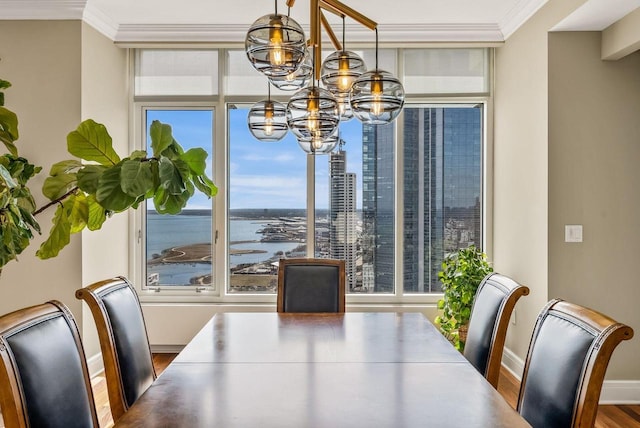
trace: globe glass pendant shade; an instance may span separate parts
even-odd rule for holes
[[[355,53],[350,51],[336,51],[329,55],[322,64],[321,73],[321,79],[327,90],[336,95],[349,92],[354,81],[367,70],[363,59]]]
[[[257,139],[264,142],[275,142],[280,140],[288,133],[288,128],[286,118],[286,107],[281,103],[270,100],[262,100],[253,105],[249,111],[247,119],[249,131]]]
[[[245,40],[245,50],[249,60],[256,69],[268,77],[284,77],[298,69],[304,58],[306,47],[306,39],[302,27],[294,20],[288,16],[276,14],[270,14],[262,17],[254,22],[247,33]]]
[[[338,102],[338,111],[341,122],[346,122],[350,120],[354,117],[352,109],[350,104],[349,93],[344,94],[339,94],[335,97]]]
[[[295,93],[290,99],[287,105],[287,123],[290,129],[299,140],[324,140],[333,134],[339,124],[338,107],[336,99],[329,91],[315,86],[311,86],[303,89]]]
[[[392,122],[401,112],[404,102],[405,93],[401,82],[390,73],[382,70],[373,70],[363,74],[353,83],[350,93],[350,104],[354,114],[361,122],[369,124],[384,124]]]
[[[327,138],[323,140],[315,139],[314,138],[308,139],[298,139],[297,141],[302,150],[309,154],[320,155],[329,153],[333,151],[337,145],[340,139],[339,134],[338,128],[337,127],[333,134]]]
[[[299,68],[295,71],[283,77],[272,77],[269,79],[273,85],[280,90],[289,91],[298,90],[306,86],[312,77],[313,71],[311,56],[308,51],[307,51],[303,60]]]

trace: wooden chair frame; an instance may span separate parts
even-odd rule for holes
[[[7,336],[15,332],[40,323],[49,319],[62,315],[69,326],[79,355],[92,418],[94,427],[98,428],[99,424],[89,372],[83,347],[77,325],[73,316],[69,310],[63,303],[54,300],[43,304],[18,310],[0,317],[0,403],[5,426],[10,427],[25,428],[30,427],[24,393],[17,366],[13,353],[6,340]],[[59,399],[64,400],[65,396]]]
[[[97,282],[87,287],[77,290],[75,294],[77,298],[85,301],[91,310],[97,329],[105,372],[110,408],[115,423],[129,408],[125,394],[121,369],[118,358],[116,344],[112,325],[108,313],[100,296],[128,286],[140,307],[139,298],[133,286],[125,277],[121,276]],[[153,380],[158,376],[153,368]],[[149,355],[152,360],[152,353],[149,347]],[[146,323],[145,328],[146,335]]]
[[[337,259],[309,258],[292,258],[290,259],[280,259],[279,263],[278,272],[277,308],[277,312],[284,313],[284,273],[286,266],[297,265],[304,265],[327,266],[338,267],[339,271],[339,278],[338,291],[339,295],[338,312],[345,312],[345,292],[346,272],[345,261]]]
[[[602,386],[610,358],[614,350],[622,341],[631,339],[634,333],[632,328],[594,310],[558,299],[554,299],[547,303],[538,316],[534,329],[529,347],[522,378],[518,400],[517,410],[520,411],[524,399],[523,392],[526,385],[532,352],[539,332],[549,314],[553,314],[582,326],[597,333],[589,349],[580,376],[573,411],[571,428],[586,427],[593,427],[595,423]]]
[[[499,288],[504,295],[497,314],[493,330],[486,368],[484,375],[487,380],[493,387],[497,389],[499,380],[505,341],[512,312],[517,302],[521,297],[529,294],[529,288],[516,282],[512,279],[498,273],[489,273],[482,281],[475,295],[479,296],[483,289],[488,286]],[[473,324],[473,310],[475,306],[475,300],[474,302],[470,323]]]

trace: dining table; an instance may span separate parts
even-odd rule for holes
[[[530,426],[526,422],[421,312],[359,312],[308,314],[298,313],[245,313],[216,313],[184,348],[145,392],[116,423],[115,427],[223,427],[227,428],[276,427],[379,427],[516,428]]]

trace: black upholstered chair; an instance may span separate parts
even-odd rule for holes
[[[503,352],[509,321],[516,303],[520,297],[529,294],[529,288],[520,284],[508,277],[497,273],[491,273],[484,278],[477,289],[472,309],[468,331],[464,349],[464,355],[493,386],[497,388]]]
[[[5,426],[22,428],[31,427],[77,428],[99,427],[87,364],[77,326],[67,307],[58,301],[52,301],[44,304],[19,310],[0,317],[0,405]]]
[[[594,427],[603,380],[612,353],[620,342],[633,338],[633,329],[593,310],[557,299],[549,302],[540,313],[535,325],[526,360],[519,395],[517,410],[534,428]]]
[[[85,301],[91,310],[97,328],[105,371],[106,380],[111,412],[115,423],[155,380],[156,376],[145,323],[139,300],[133,287],[125,277],[117,277],[95,283],[76,291],[76,297]]]
[[[277,312],[304,312],[308,313],[327,312],[345,312],[345,260],[304,258],[297,258],[293,259],[281,259],[279,263],[278,278]]]

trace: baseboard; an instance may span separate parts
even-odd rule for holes
[[[605,380],[602,389],[600,397],[599,404],[618,405],[640,404],[640,381],[634,380]],[[510,373],[520,381],[522,377],[522,373],[524,368],[524,360],[518,356],[509,349],[505,348],[503,353],[502,364]]]
[[[185,347],[181,345],[152,345],[150,346],[152,353],[165,353],[176,354],[180,352]]]
[[[87,364],[90,376],[92,378],[104,372],[104,366],[101,354],[100,352],[87,359]]]

